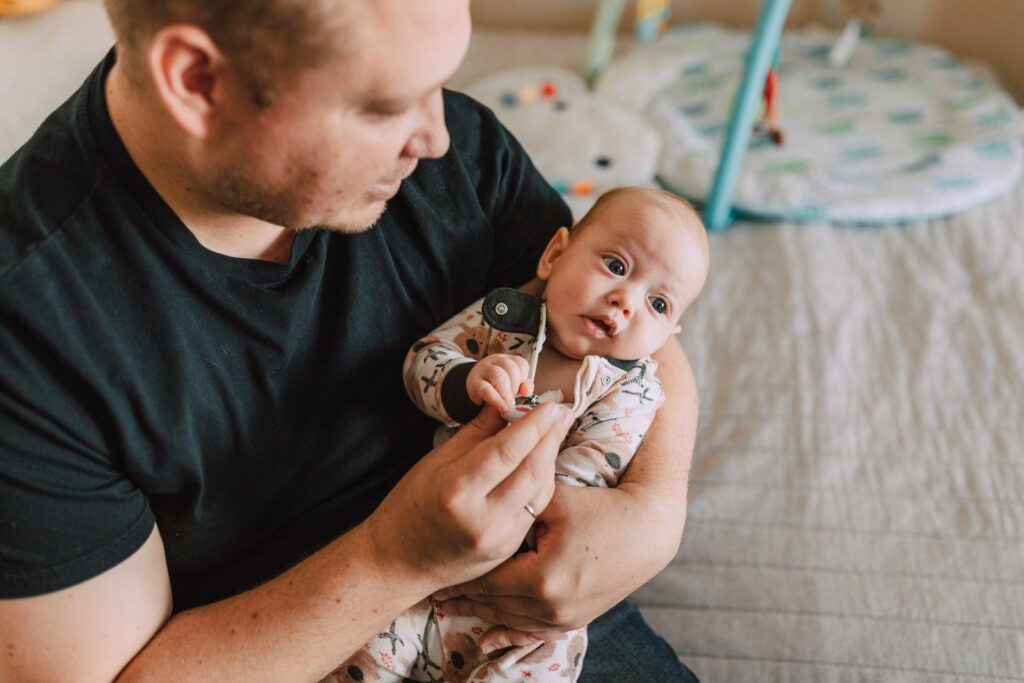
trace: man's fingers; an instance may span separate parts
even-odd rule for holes
[[[540,557],[537,553],[527,552],[515,555],[493,569],[483,576],[461,584],[443,589],[433,595],[435,600],[446,600],[464,596],[481,601],[502,597],[522,597],[535,600],[537,593],[537,575],[541,570],[538,565]]]
[[[473,459],[473,463],[464,474],[467,485],[477,487],[486,492],[491,492],[520,470],[524,460],[536,451],[550,457],[552,468],[556,449],[572,421],[571,411],[563,407],[550,404],[536,408],[528,415],[497,434],[489,440],[478,444],[469,455]],[[533,491],[522,494],[519,506],[533,499]],[[552,483],[554,475],[548,475]]]
[[[507,613],[499,610],[490,604],[463,599],[456,599],[437,604],[439,611],[446,615],[473,616],[493,624],[509,627],[516,630],[531,632],[540,631],[551,631],[551,624],[531,617]]]
[[[431,597],[437,601],[442,601],[470,594],[479,596],[490,595],[490,591],[485,577],[478,577],[467,582],[442,589],[433,593]]]
[[[545,623],[551,628],[553,622],[553,615],[545,613],[546,605],[540,601],[532,598],[518,597],[498,597],[466,595],[449,600],[453,604],[457,602],[480,603],[486,605],[495,610],[511,617],[522,617]],[[472,609],[467,604],[466,609]]]
[[[498,434],[507,423],[499,413],[490,408],[484,408],[475,418],[458,430],[446,444],[452,444],[448,447],[457,447],[468,450],[486,439]]]
[[[503,626],[496,626],[484,633],[479,640],[480,650],[486,654],[495,651],[510,647],[528,646],[543,642],[562,639],[566,638],[566,632],[555,630],[528,632],[521,631]]]
[[[540,413],[545,416],[550,408],[560,410],[556,424],[542,434],[536,445],[519,466],[493,488],[488,498],[496,502],[501,502],[511,507],[530,505],[536,514],[542,512],[554,491],[554,458],[572,420],[571,410],[552,404],[544,404],[535,409],[525,418],[515,424],[521,424],[534,415]]]

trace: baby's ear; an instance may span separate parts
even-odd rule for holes
[[[685,315],[685,310],[678,318],[675,326],[672,332],[672,335],[679,335],[682,331],[682,322]]]
[[[560,227],[552,237],[541,256],[537,266],[537,277],[543,280],[547,280],[550,276],[555,262],[567,249],[570,239],[569,229],[565,227]]]

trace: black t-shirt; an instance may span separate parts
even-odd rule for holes
[[[139,548],[156,522],[163,537],[176,611],[229,596],[278,574],[364,519],[429,445],[434,423],[415,409],[402,388],[401,365],[409,344],[493,287],[528,281],[547,238],[571,219],[565,205],[541,178],[517,143],[486,108],[457,93],[445,92],[445,111],[453,145],[441,160],[422,160],[373,230],[354,235],[305,230],[296,236],[288,263],[231,258],[204,249],[134,166],[110,122],[102,89],[113,51],[81,87],[0,170],[0,598],[31,596],[71,586],[116,565]]]

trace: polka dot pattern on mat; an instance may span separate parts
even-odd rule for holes
[[[961,211],[1009,191],[1019,180],[1024,163],[1021,113],[1011,98],[991,80],[940,48],[884,38],[861,40],[848,66],[836,69],[827,62],[836,34],[819,30],[789,31],[783,36],[779,66],[779,104],[785,144],[779,147],[754,134],[734,196],[734,205],[747,213],[776,218],[821,218],[837,222],[868,223],[942,216]],[[674,191],[696,200],[707,199],[750,42],[750,34],[710,24],[687,24],[674,29],[654,43],[638,46],[610,66],[596,88],[599,94],[644,115],[661,134],[663,149],[657,177]]]
[[[568,70],[552,67],[539,67],[503,71],[468,86],[467,93],[492,109],[528,152],[540,172],[568,203],[577,217],[581,216],[605,190],[624,185],[653,185],[660,151],[660,139],[653,127],[640,113],[590,92],[581,77]]]

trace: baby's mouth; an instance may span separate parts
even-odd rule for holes
[[[608,337],[614,336],[616,332],[616,324],[610,319],[602,317],[598,317],[584,316],[584,319],[589,323],[591,327],[602,335]]]

